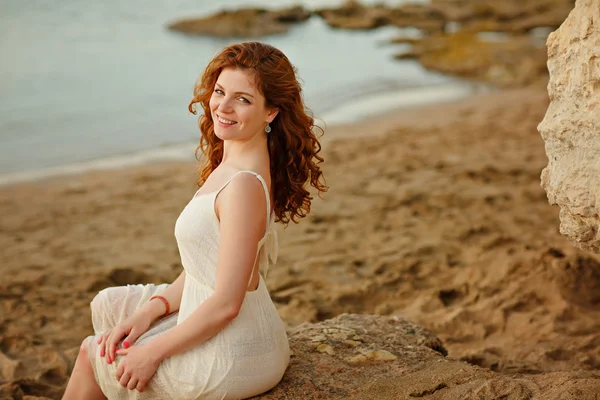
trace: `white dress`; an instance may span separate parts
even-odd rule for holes
[[[214,210],[215,199],[220,191],[239,173],[252,173],[263,185],[267,199],[267,230],[259,243],[257,257],[260,253],[259,276],[259,285],[256,290],[247,292],[238,316],[215,336],[191,350],[164,360],[143,392],[122,387],[116,379],[116,370],[122,357],[107,365],[105,357],[100,357],[96,336],[89,338],[87,342],[89,358],[97,380],[104,394],[109,400],[126,399],[130,400],[169,399],[241,399],[255,396],[272,388],[280,381],[289,363],[290,354],[288,340],[284,325],[271,299],[262,275],[266,274],[269,264],[276,261],[278,249],[277,237],[274,228],[274,214],[270,212],[270,198],[266,183],[260,175],[252,171],[238,171],[219,190],[194,196],[183,210],[175,224],[175,234],[186,276],[179,312],[160,319],[134,344],[146,343],[188,318],[214,291],[219,247],[219,222]],[[98,293],[91,303],[93,327],[96,335],[100,334],[111,328],[143,306],[151,296],[162,292],[168,285],[146,284],[107,288]]]

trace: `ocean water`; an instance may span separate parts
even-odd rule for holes
[[[147,2],[142,0],[87,2],[72,0],[32,0],[16,1],[0,0],[0,183],[35,175],[34,170],[69,171],[86,164],[102,167],[106,160],[142,160],[144,153],[157,155],[157,149],[165,149],[164,158],[188,153],[191,159],[195,146],[184,146],[198,140],[197,118],[187,111],[194,83],[212,56],[225,46],[244,39],[230,40],[188,36],[167,30],[166,25],[176,19],[207,15],[219,10],[242,6],[267,6],[265,1],[242,1],[176,0]],[[297,67],[302,80],[306,104],[323,124],[333,124],[365,118],[400,105],[417,104],[421,101],[460,97],[470,93],[472,87],[442,75],[426,71],[415,60],[395,61],[392,55],[403,50],[402,46],[385,44],[386,40],[401,34],[418,35],[416,30],[387,27],[367,32],[355,32],[331,29],[317,16],[295,26],[288,33],[259,39],[281,49]],[[281,1],[275,3],[279,7],[294,4],[316,7],[339,4],[339,1]]]

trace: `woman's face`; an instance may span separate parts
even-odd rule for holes
[[[222,140],[247,140],[259,133],[264,133],[265,126],[273,120],[277,114],[277,110],[270,110],[265,107],[265,98],[255,86],[251,75],[242,69],[226,68],[221,71],[214,88],[209,104],[214,125],[215,134]]]

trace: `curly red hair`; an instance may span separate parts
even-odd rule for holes
[[[201,133],[200,143],[195,152],[196,158],[200,163],[198,186],[202,185],[214,169],[221,163],[223,154],[223,141],[215,135],[213,122],[209,106],[209,102],[217,80],[222,70],[229,67],[249,71],[253,74],[257,88],[265,98],[267,108],[276,108],[280,111],[271,124],[272,131],[267,135],[269,156],[271,161],[270,169],[274,199],[275,220],[286,225],[291,221],[297,222],[309,213],[312,198],[306,187],[308,182],[316,189],[319,196],[328,189],[321,181],[322,172],[318,165],[324,161],[320,155],[321,145],[313,130],[319,130],[323,135],[323,130],[315,124],[310,111],[304,105],[301,94],[301,87],[296,76],[296,69],[281,51],[270,45],[258,42],[246,42],[226,47],[211,60],[194,89],[194,96],[188,107],[191,113],[196,114],[196,103],[200,103],[204,113],[199,117],[199,125]],[[199,153],[203,156],[201,161]]]

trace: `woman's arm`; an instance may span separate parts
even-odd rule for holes
[[[245,297],[250,277],[256,258],[258,243],[264,234],[266,226],[266,199],[262,185],[253,175],[240,174],[219,194],[217,201],[218,214],[220,215],[220,237],[219,254],[215,289],[212,295],[205,301],[183,322],[148,343],[152,346],[152,352],[161,360],[186,351],[204,342],[219,332],[232,320],[237,316]]]
[[[147,303],[143,306],[135,313],[107,332],[103,333],[98,343],[100,348],[100,357],[107,355],[107,362],[110,363],[116,358],[118,342],[122,341],[125,348],[129,347],[133,343],[145,332],[146,332],[153,322],[165,314],[166,308],[165,304],[159,300],[154,300]],[[174,311],[179,309],[185,278],[185,271],[183,271],[173,283],[162,293],[163,297],[167,298]]]
[[[160,295],[168,301],[171,313],[179,310],[185,281],[185,271],[182,271],[180,274]],[[142,306],[139,312],[147,314],[151,319],[153,321],[164,315],[167,306],[159,299],[155,299]]]

